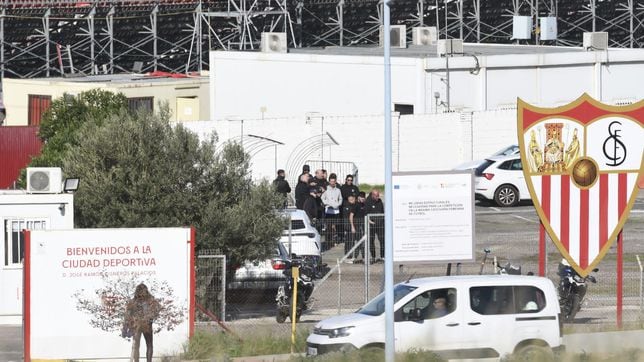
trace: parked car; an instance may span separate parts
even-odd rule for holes
[[[281,212],[283,216],[290,218],[291,223],[290,238],[288,228],[284,230],[275,247],[274,254],[270,257],[263,260],[247,260],[239,265],[231,266],[228,270],[229,276],[227,284],[227,290],[256,291],[267,291],[273,294],[284,281],[283,268],[279,268],[280,264],[289,259],[294,254],[306,260],[310,260],[318,268],[316,272],[320,270],[321,264],[321,247],[320,236],[304,211],[296,209],[286,209]]]
[[[489,156],[489,157],[502,156],[507,156],[517,154],[519,154],[520,150],[518,145],[514,144],[509,146],[508,146],[501,149]],[[475,169],[481,165],[486,159],[479,159],[477,160],[468,161],[459,165],[454,168],[454,170],[462,170]]]
[[[291,254],[296,254],[302,258],[310,260],[316,267],[320,267],[321,263],[321,238],[319,232],[312,224],[307,214],[302,210],[289,208],[282,211],[283,215],[290,218],[291,222],[290,239],[288,228],[284,230],[279,240],[288,252],[289,249]]]
[[[562,328],[559,303],[555,286],[549,279],[541,277],[512,275],[475,275],[420,278],[405,281],[394,286],[394,330],[396,352],[404,352],[415,349],[435,351],[447,359],[502,357],[509,354],[528,355],[535,361],[553,360],[553,350],[562,349]],[[354,313],[332,317],[318,322],[307,339],[307,355],[317,355],[329,352],[368,348],[384,348],[385,338],[385,294],[380,294]]]
[[[284,265],[289,258],[288,252],[280,242],[276,242],[274,252],[272,256],[263,260],[255,260],[257,261],[245,260],[242,264],[232,266],[227,270],[231,275],[227,282],[227,290],[240,290],[245,291],[249,290],[258,291],[268,291],[268,293],[274,293],[285,280],[283,268],[278,265]]]
[[[505,207],[516,206],[520,200],[529,200],[531,199],[523,173],[521,160],[519,154],[515,154],[508,156],[497,156],[486,159],[481,165],[475,169],[475,196],[477,200],[494,201],[498,206]]]

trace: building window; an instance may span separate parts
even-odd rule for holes
[[[28,97],[28,125],[33,126],[39,125],[45,112],[50,108],[51,104],[51,96],[45,95],[33,95],[29,94]]]
[[[136,97],[127,99],[128,103],[128,108],[132,111],[145,110],[143,111],[153,112],[154,97]]]
[[[413,115],[414,113],[414,106],[410,104],[394,104],[394,111],[399,113],[401,115]]]
[[[4,244],[5,256],[4,265],[7,266],[21,265],[24,258],[24,237],[21,231],[25,229],[34,230],[44,230],[48,223],[43,219],[14,219],[12,220],[5,220],[5,233]]]

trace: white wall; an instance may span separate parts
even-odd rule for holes
[[[296,53],[280,54],[252,52],[211,52],[211,119],[243,118],[252,119],[302,116],[307,112],[320,112],[328,116],[378,114],[383,113],[383,70],[381,57],[352,55],[331,55],[330,49],[328,54],[320,55]],[[535,54],[511,54],[513,47],[524,48],[528,46],[508,46],[507,55],[476,55],[480,67],[477,72],[473,56],[457,56],[449,58],[450,80],[450,106],[452,110],[474,111],[504,109],[516,106],[517,97],[538,106],[556,106],[577,98],[584,92],[608,104],[644,98],[644,89],[638,80],[644,79],[644,49],[616,49],[586,52],[573,48],[568,52],[549,52],[547,47],[534,48]],[[446,64],[445,58],[393,57],[392,62],[392,103],[414,104],[416,113],[432,113],[445,110],[445,106],[436,107],[434,92],[440,93],[439,101],[447,103]],[[474,50],[485,45],[471,46]]]
[[[516,110],[414,115],[392,116],[393,171],[433,171],[450,169],[465,161],[482,158],[503,147],[517,142],[516,125]],[[244,121],[244,147],[252,156],[252,176],[256,179],[264,178],[272,180],[278,168],[287,170],[287,179],[295,178],[301,169],[302,163],[292,163],[298,154],[307,153],[301,160],[321,160],[320,144],[321,120],[315,119],[308,123],[304,116],[266,119],[248,119]],[[359,168],[361,182],[382,184],[384,180],[384,119],[379,115],[324,117],[324,132],[329,132],[340,145],[324,146],[324,161],[351,161]],[[230,139],[240,142],[241,122],[210,121],[183,123],[187,128],[199,134],[204,139],[217,131],[221,144]],[[248,134],[270,138],[285,144],[277,147],[277,163],[275,163],[275,150],[273,146],[257,151],[262,146]],[[328,172],[336,172],[329,166]],[[301,144],[306,145],[303,152]],[[342,179],[346,175],[337,175]]]
[[[447,103],[446,58],[392,57],[392,103],[414,104],[414,116],[393,117],[393,170],[416,171],[449,169],[464,161],[483,158],[503,147],[517,142],[516,125],[516,106],[518,97],[529,103],[544,107],[558,106],[576,100],[584,91],[604,103],[615,104],[644,98],[644,49],[615,49],[587,52],[572,48],[567,50],[518,46],[526,54],[510,54],[517,46],[509,45],[506,55],[457,56],[449,58],[450,106],[453,113],[444,113],[446,104],[436,106],[435,91],[439,94],[439,102]],[[253,157],[252,177],[273,179],[276,167],[286,169],[288,178],[295,178],[301,167],[302,144],[309,143],[310,149],[305,160],[353,161],[360,168],[360,182],[382,183],[384,179],[383,69],[381,56],[331,55],[332,50],[327,54],[232,52],[218,51],[210,53],[211,71],[210,98],[212,122],[192,123],[189,127],[202,133],[216,129],[222,141],[232,138],[240,140],[243,132],[245,145]],[[277,163],[274,146],[259,151],[248,138],[249,134],[271,138],[284,144],[277,147]],[[329,131],[340,145],[325,148],[322,156],[319,135]],[[468,45],[475,55],[487,45]],[[307,122],[306,113],[319,112]]]
[[[359,57],[332,55],[290,54],[274,54],[251,52],[237,52],[215,51],[210,53],[211,95],[211,120],[222,120],[230,116],[253,119],[295,116],[302,116],[308,112],[322,112],[328,115],[373,114],[383,113],[383,62],[381,57]],[[423,63],[421,59],[404,58],[393,58],[392,63],[392,76],[399,81],[392,85],[393,90],[392,103],[416,104],[423,101],[417,98],[417,92],[424,87],[423,70]]]
[[[0,245],[0,324],[22,324],[23,267],[21,266],[5,266],[5,255],[4,240],[6,233],[6,220],[26,218],[41,218],[46,220],[48,229],[73,229],[73,194],[26,194],[20,191],[0,191],[0,233],[3,241]],[[61,205],[64,205],[64,215],[61,209]]]
[[[608,51],[593,51],[585,52],[575,51],[556,53],[514,54],[477,56],[480,67],[477,74],[470,73],[475,69],[474,57],[466,56],[449,58],[450,75],[451,103],[452,109],[477,111],[503,109],[516,106],[517,97],[530,103],[545,107],[565,104],[577,98],[584,92],[607,104],[615,104],[624,100],[634,101],[644,98],[644,89],[638,80],[644,78],[644,49],[612,49]],[[445,59],[426,58],[426,68],[431,80],[431,92],[426,95],[428,99],[436,91],[441,93],[441,100],[446,101],[446,84],[439,79],[445,77]]]

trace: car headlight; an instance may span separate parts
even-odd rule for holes
[[[331,330],[328,338],[332,338],[345,337],[350,335],[350,331],[355,327],[352,326],[347,326],[349,327],[344,327]]]

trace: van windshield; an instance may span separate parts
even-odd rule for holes
[[[376,297],[359,309],[356,313],[374,316],[384,313],[385,305],[385,294],[381,293]],[[403,284],[399,284],[394,287],[394,304],[417,288],[413,286]]]

